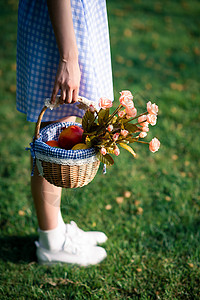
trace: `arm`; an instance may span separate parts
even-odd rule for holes
[[[80,71],[78,63],[78,52],[74,30],[73,25],[71,9],[70,0],[47,0],[47,4],[49,12],[50,17],[54,31],[60,55],[60,59],[53,90],[51,100],[53,103],[60,88],[61,90],[61,100],[68,103],[77,101],[79,87],[80,81]]]

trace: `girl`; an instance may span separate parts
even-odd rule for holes
[[[44,104],[45,98],[50,98],[53,104],[59,92],[62,105],[52,111],[47,110],[43,118],[43,127],[52,122],[67,121],[75,121],[75,117],[83,117],[83,112],[76,105],[78,95],[83,96],[91,100],[96,101],[103,96],[113,99],[113,90],[109,39],[106,6],[105,0],[20,0],[18,11],[17,67],[17,109],[27,115],[27,120],[35,123]],[[106,256],[106,251],[96,244],[105,242],[107,238],[103,232],[85,232],[78,227],[74,221],[66,225],[62,218],[60,210],[61,194],[61,188],[52,185],[39,175],[37,168],[31,180],[31,186],[39,227],[39,239],[36,243],[38,262],[47,264],[59,262],[68,263],[73,263],[83,266],[100,263]]]

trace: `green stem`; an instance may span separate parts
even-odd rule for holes
[[[149,142],[139,141],[137,140],[136,142],[145,144],[149,144]]]
[[[144,115],[148,114],[148,112],[147,112],[140,114],[140,115],[133,118],[127,119],[126,122],[123,123],[127,123],[136,119]]]
[[[102,125],[97,131],[98,134],[104,127],[105,129],[108,124],[112,119],[115,115],[120,109],[122,107],[121,103],[110,116],[105,124]]]
[[[121,109],[122,105],[120,104],[114,111],[108,119],[106,123],[106,125],[110,122],[117,112]]]

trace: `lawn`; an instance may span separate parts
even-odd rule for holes
[[[134,102],[139,112],[143,112],[148,100],[158,103],[159,108],[158,125],[152,128],[146,139],[150,141],[155,135],[161,142],[161,148],[156,154],[151,153],[146,145],[134,144],[134,149],[137,154],[135,159],[122,148],[120,156],[115,157],[115,164],[107,169],[107,174],[103,175],[101,166],[95,179],[86,187],[74,190],[63,190],[62,211],[66,223],[73,219],[84,230],[102,230],[109,236],[108,242],[104,246],[108,254],[107,258],[101,265],[85,268],[69,265],[49,267],[38,265],[36,261],[34,242],[37,238],[37,222],[31,198],[30,181],[29,153],[25,149],[31,140],[33,134],[34,124],[28,123],[23,115],[16,111],[15,104],[16,82],[16,61],[17,0],[1,1],[0,3],[1,46],[0,51],[0,130],[0,196],[1,200],[0,213],[1,238],[0,243],[0,299],[192,299],[200,299],[200,219],[199,164],[200,148],[199,136],[200,124],[200,71],[200,18],[200,2],[196,0],[159,1],[147,0],[107,0],[109,21],[115,97],[116,106],[118,101],[119,91],[126,89],[131,90],[135,97]]]

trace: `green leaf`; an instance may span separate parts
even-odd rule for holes
[[[130,143],[133,143],[138,141],[139,137],[127,137],[126,140],[127,141]]]
[[[138,131],[138,127],[135,125],[130,123],[126,123],[125,125],[124,123],[124,128],[130,132],[128,133],[133,133],[137,131]]]
[[[85,143],[88,148],[92,147],[92,143],[90,138],[87,136],[85,140]]]
[[[95,117],[94,113],[89,110],[87,110],[84,115],[82,121],[82,125],[83,129],[85,132],[89,131],[89,130],[92,125],[93,123],[94,125]]]
[[[136,154],[132,148],[126,144],[124,143],[119,143],[120,146],[128,151],[129,151],[135,158]]]
[[[109,115],[109,108],[106,109],[104,110],[105,109],[101,109],[98,113],[98,121],[99,125],[107,124],[105,123],[108,121]]]
[[[107,165],[110,166],[114,164],[114,160],[113,159],[109,154],[103,155],[100,153],[100,150],[97,154],[97,157],[102,163]]]

